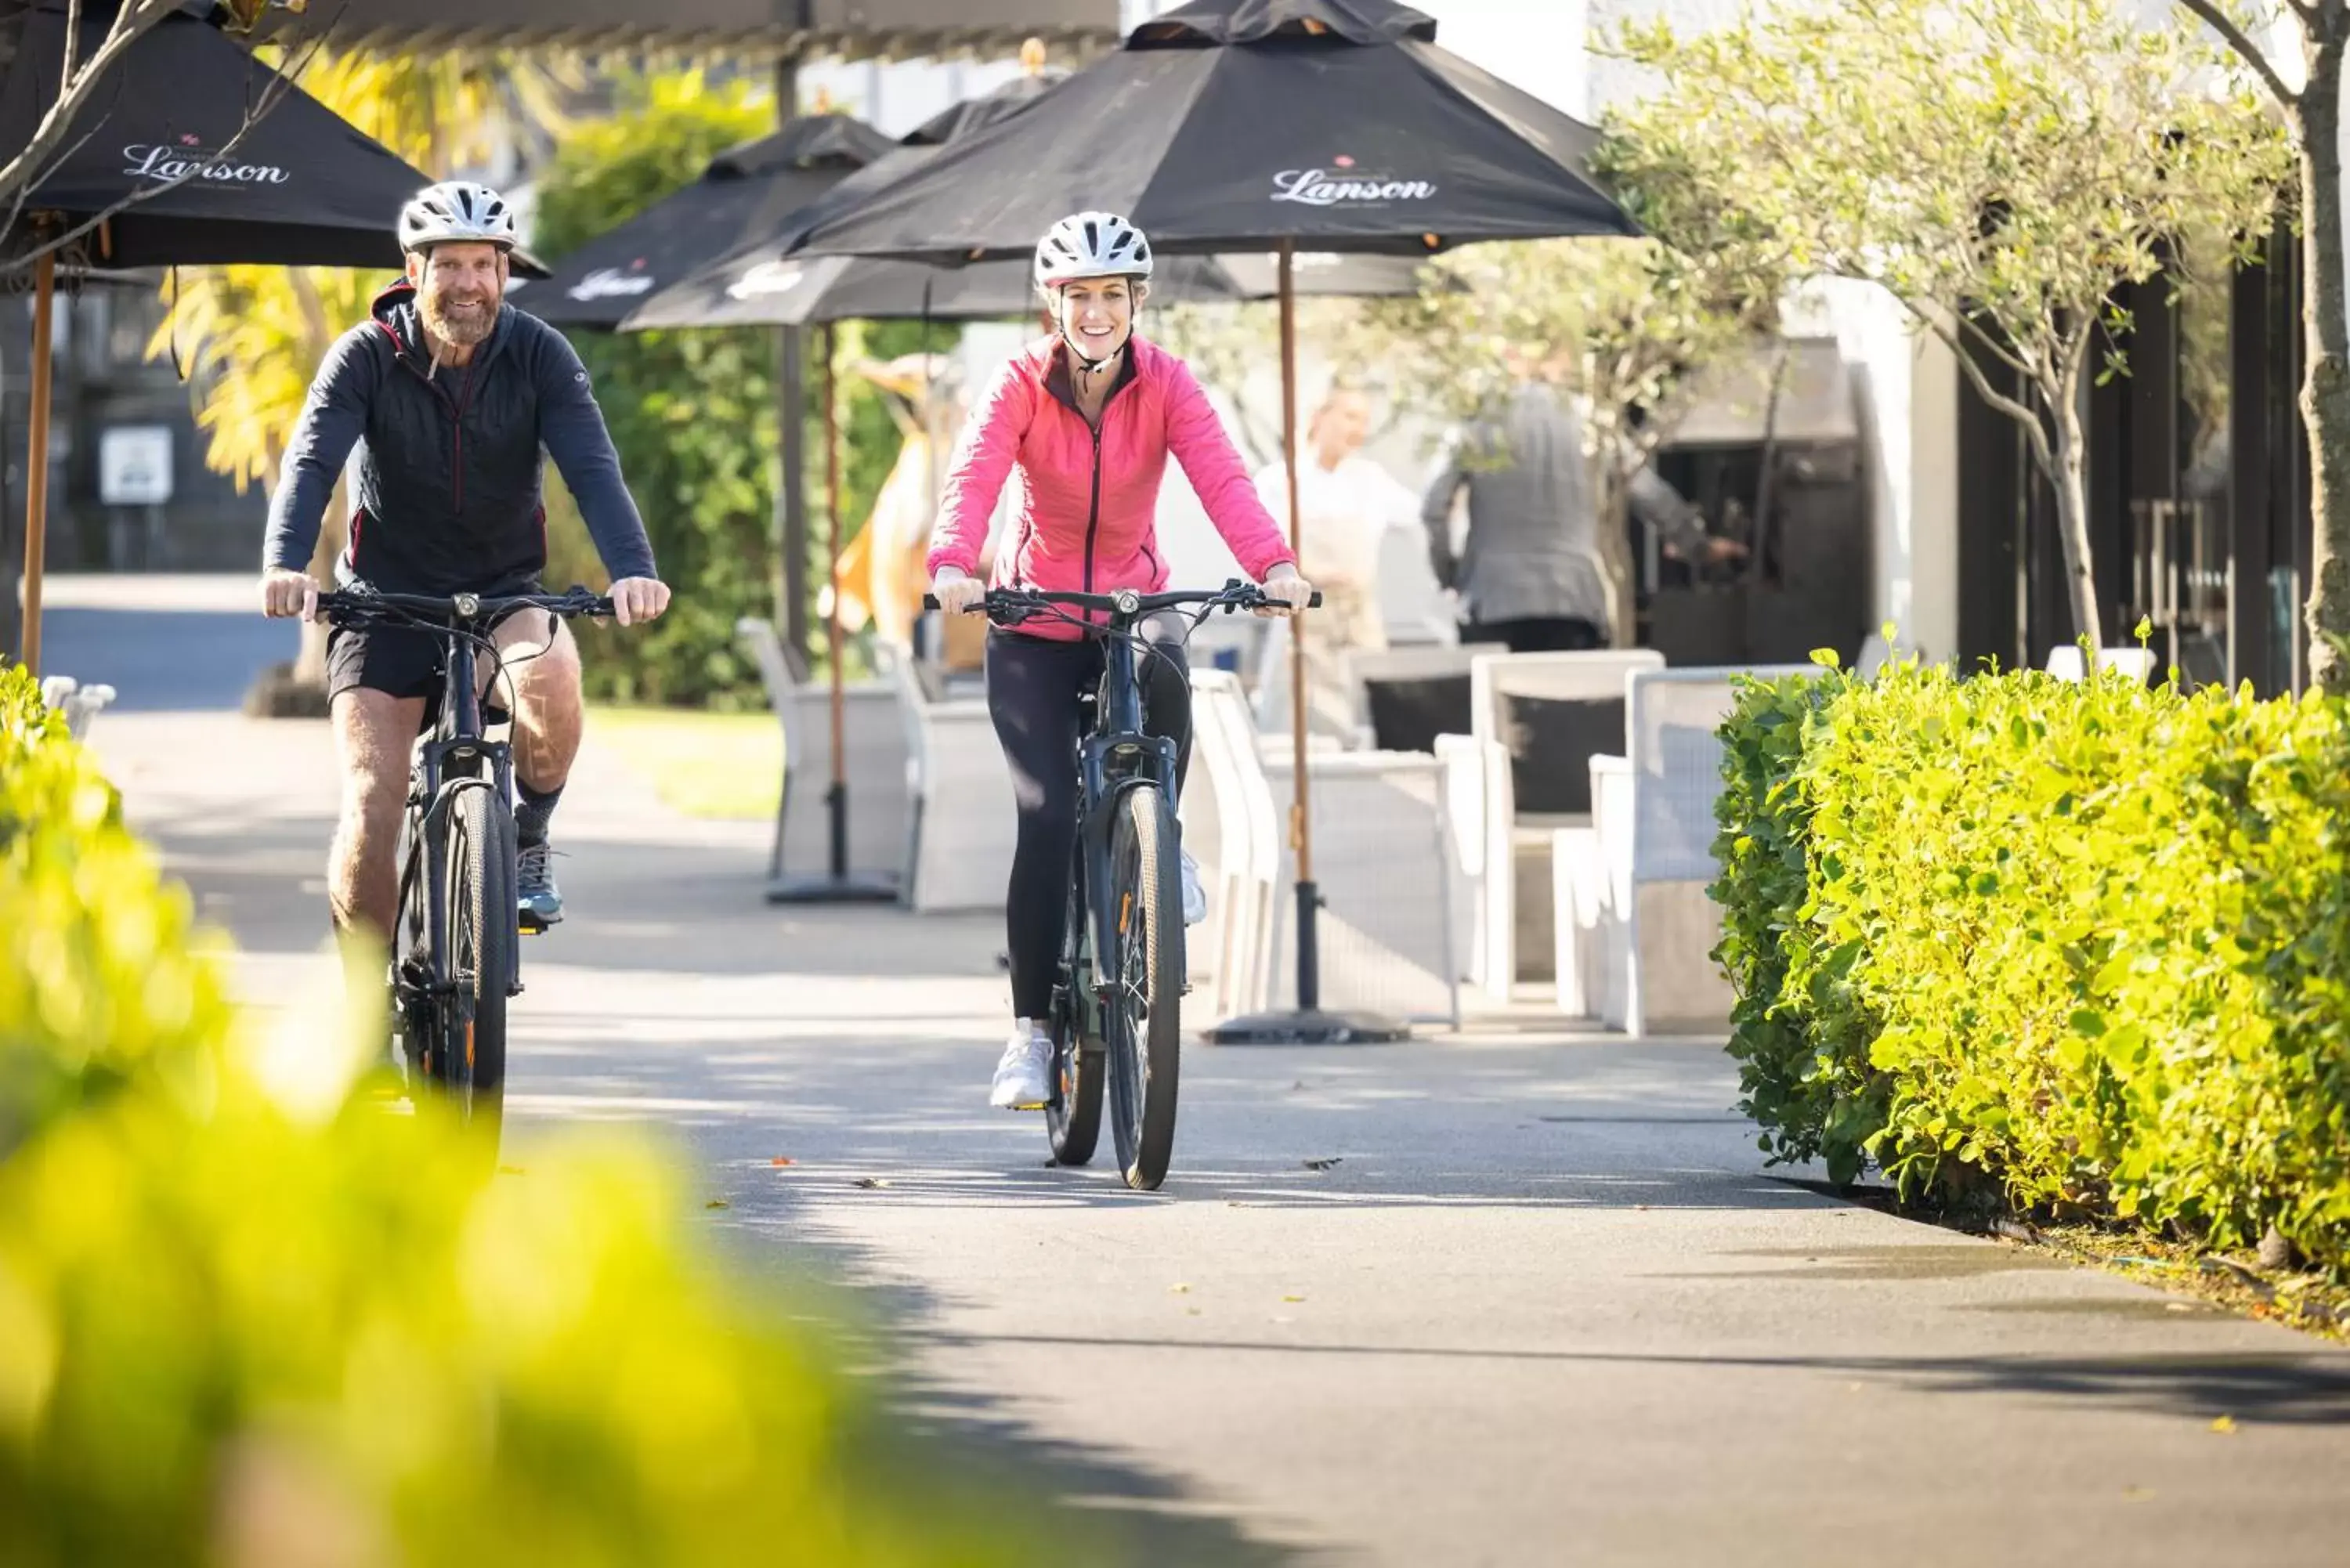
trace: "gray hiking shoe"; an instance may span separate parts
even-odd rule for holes
[[[520,846],[517,860],[517,897],[519,916],[525,926],[548,927],[562,920],[563,901],[551,870],[551,848],[546,841]]]

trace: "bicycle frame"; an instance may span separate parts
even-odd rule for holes
[[[1096,724],[1081,742],[1078,761],[1081,797],[1077,850],[1085,877],[1093,956],[1106,950],[1116,918],[1109,840],[1122,796],[1143,783],[1159,786],[1162,809],[1171,830],[1174,822],[1178,750],[1172,741],[1144,732],[1140,683],[1134,669],[1140,652],[1127,637],[1138,618],[1120,616],[1105,630],[1104,673],[1097,694]],[[1106,985],[1097,971],[1087,976],[1097,1002]]]

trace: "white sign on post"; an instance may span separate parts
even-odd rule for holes
[[[167,425],[112,427],[102,432],[99,444],[99,490],[102,505],[156,505],[170,502],[172,493],[172,431]]]

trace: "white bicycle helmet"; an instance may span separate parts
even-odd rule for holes
[[[438,182],[421,192],[401,208],[398,223],[398,238],[404,253],[443,243],[489,243],[509,252],[518,241],[513,213],[502,196],[486,185],[461,181]]]
[[[1039,242],[1035,260],[1035,280],[1038,287],[1047,291],[1071,282],[1115,277],[1148,280],[1153,272],[1152,254],[1146,236],[1124,218],[1103,211],[1079,212],[1056,223]]]

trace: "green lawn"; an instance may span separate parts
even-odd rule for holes
[[[782,729],[772,713],[720,713],[658,707],[592,705],[588,717],[588,735],[618,751],[625,764],[650,782],[665,804],[690,815],[714,818],[771,819],[778,807],[783,759]]]

